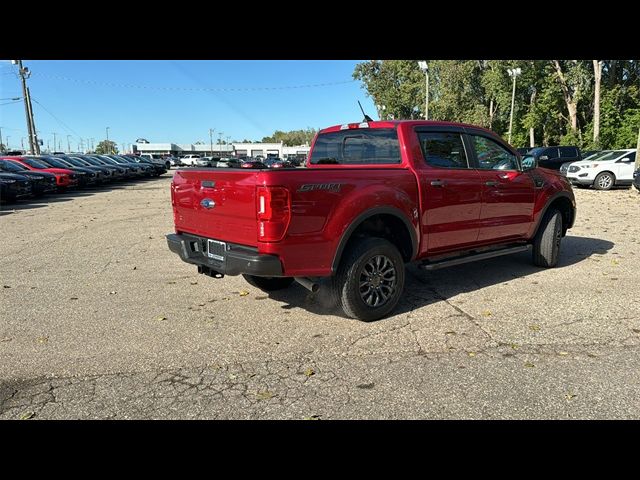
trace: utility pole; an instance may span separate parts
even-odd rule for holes
[[[91,138],[91,151],[94,152],[94,144],[95,138]]]
[[[50,141],[48,138],[47,143],[47,152],[50,153],[51,153],[50,146]]]
[[[70,143],[70,139],[71,135],[67,135],[67,153],[70,153],[71,152]]]
[[[216,129],[209,129],[210,137],[210,152],[212,158],[213,156],[213,134],[215,130]]]
[[[10,149],[9,144],[9,140],[10,136],[7,136],[6,139],[7,144],[6,145],[6,150],[9,151]]]
[[[23,92],[23,97],[25,105],[25,112],[29,139],[30,151],[33,154],[40,154],[39,142],[38,141],[37,136],[31,103],[30,92],[27,86],[26,80],[30,75],[29,69],[23,66],[22,60],[12,60],[13,65],[17,64],[19,69],[19,73],[21,80]]]
[[[58,142],[58,151],[62,151],[62,144],[60,139]]]
[[[24,137],[22,137],[21,140],[21,149],[24,150]]]
[[[56,140],[56,134],[57,136],[56,132],[52,132],[54,137],[53,148],[55,151],[57,143]]]
[[[222,136],[224,132],[219,132],[219,139],[218,143],[219,147],[219,153],[221,153],[221,146]]]
[[[80,138],[79,146],[80,148],[80,152],[84,153],[84,143],[82,138]]]
[[[508,138],[508,142],[511,143],[513,116],[515,99],[516,81],[517,76],[521,74],[521,68],[515,68],[513,69],[508,69],[508,73],[513,79],[513,85],[512,96],[511,109],[509,129]]]

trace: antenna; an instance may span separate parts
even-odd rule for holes
[[[358,103],[364,117],[364,122],[371,122],[373,121],[365,112],[359,100]]]

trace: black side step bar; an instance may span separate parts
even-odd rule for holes
[[[420,263],[419,268],[431,271],[443,268],[472,262],[515,253],[525,251],[530,249],[531,245],[520,245],[522,246],[517,246],[490,251],[467,255],[451,259],[447,259],[434,262]]]

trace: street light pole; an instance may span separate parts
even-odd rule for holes
[[[512,69],[508,69],[508,73],[513,79],[512,99],[511,106],[510,122],[509,127],[508,138],[508,142],[511,143],[512,130],[513,118],[515,98],[516,80],[517,76],[521,74],[521,68],[516,68]]]
[[[210,152],[212,158],[213,156],[213,134],[215,131],[215,129],[211,129],[210,127],[209,131],[210,135]]]
[[[421,70],[425,75],[426,80],[425,81],[425,93],[426,91],[425,100],[425,120],[429,120],[429,72],[428,65],[427,61],[419,61],[418,63]]]
[[[218,143],[219,149],[219,153],[221,153],[221,146],[222,136],[224,132],[219,132],[219,139]]]

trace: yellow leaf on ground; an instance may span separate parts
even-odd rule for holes
[[[242,290],[244,291],[240,291],[239,294],[241,296],[246,296],[250,293],[249,292]]]
[[[530,368],[536,367],[535,366],[533,363],[527,362],[524,365],[525,367]]]
[[[260,400],[268,400],[274,397],[276,395],[269,391],[264,391],[262,392],[258,392],[256,395],[256,397]]]
[[[304,372],[304,376],[305,374],[308,378],[309,377],[315,374],[314,370],[312,368],[307,368]]]

